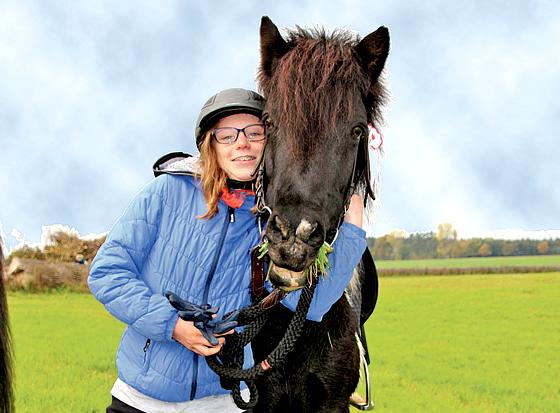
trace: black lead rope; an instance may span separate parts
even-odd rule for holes
[[[232,397],[236,405],[241,409],[251,409],[258,403],[258,392],[254,380],[264,374],[268,369],[280,366],[284,361],[286,357],[293,349],[302,331],[313,296],[317,282],[313,281],[312,286],[303,288],[297,307],[284,336],[274,350],[270,353],[266,359],[247,369],[243,369],[244,354],[243,349],[257,334],[268,319],[268,312],[259,304],[241,310],[238,319],[239,325],[247,325],[242,333],[236,333],[226,339],[226,344],[218,356],[214,355],[206,357],[207,364],[215,373],[219,375],[223,386],[232,390]],[[241,381],[245,382],[249,388],[250,398],[248,402],[242,400],[240,387]]]

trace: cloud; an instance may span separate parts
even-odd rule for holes
[[[258,60],[258,27],[261,16],[267,14],[280,28],[321,24],[329,28],[347,27],[364,36],[383,24],[391,29],[392,45],[386,73],[392,96],[384,131],[386,155],[383,165],[382,208],[377,211],[371,232],[379,234],[398,227],[414,232],[435,229],[438,223],[449,221],[465,232],[504,228],[547,229],[558,227],[557,212],[560,202],[560,169],[557,164],[560,117],[555,91],[560,88],[560,62],[554,40],[560,38],[560,5],[546,1],[452,3],[439,0],[423,3],[348,0],[342,8],[338,3],[304,1],[293,5],[284,3],[240,2],[115,2],[104,0],[97,2],[3,2],[0,6],[0,144],[0,216],[7,232],[16,227],[31,240],[39,240],[42,225],[60,223],[86,233],[108,231],[137,191],[151,179],[151,164],[162,154],[176,150],[194,152],[193,129],[200,105],[217,90],[234,86],[253,88]],[[7,244],[13,247],[18,240],[8,236]]]
[[[479,2],[462,5],[431,3],[441,7],[410,8],[415,17],[409,27],[397,26],[400,32],[393,31],[393,48],[389,62],[393,99],[387,134],[387,163],[392,158],[395,169],[384,172],[387,214],[400,215],[396,226],[414,230],[435,228],[438,222],[449,220],[471,231],[500,227],[548,228],[558,226],[558,221],[550,208],[560,205],[560,191],[556,184],[560,171],[554,158],[558,143],[553,140],[559,129],[554,92],[560,86],[557,74],[560,67],[554,43],[547,40],[560,37],[556,22],[559,6],[543,2],[529,4],[516,3],[515,8],[502,3],[483,4]],[[406,204],[391,194],[387,195],[388,188],[400,195],[405,187],[407,192]],[[398,213],[406,205],[406,213]]]

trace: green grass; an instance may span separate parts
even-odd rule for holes
[[[514,275],[438,277],[400,277],[380,279],[380,298],[374,315],[368,322],[367,334],[374,360],[374,398],[379,412],[560,412],[560,273]]]
[[[368,341],[373,360],[373,394],[377,412],[560,412],[560,273],[479,276],[393,277],[380,279],[380,297],[375,313],[367,324]],[[114,356],[122,328],[90,295],[65,293],[40,295],[10,293],[8,299],[10,307],[16,354],[17,412],[103,412],[109,401],[109,391],[115,378]]]
[[[479,267],[516,266],[545,266],[560,265],[560,255],[546,255],[544,256],[526,256],[504,257],[484,257],[462,258],[438,259],[404,260],[375,260],[377,268],[381,269],[406,268],[456,268]]]
[[[102,306],[89,294],[69,293],[37,294],[10,293],[8,298],[16,358],[16,409],[17,413],[103,412],[110,401],[109,390],[116,377],[114,358],[119,339],[123,329],[122,325],[108,314]]]

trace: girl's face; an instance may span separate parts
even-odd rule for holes
[[[238,181],[250,181],[255,178],[251,175],[254,171],[261,157],[265,140],[255,141],[249,141],[244,133],[240,131],[236,141],[232,143],[218,143],[215,136],[212,137],[212,144],[216,154],[219,166],[223,169],[229,178]],[[220,119],[213,129],[213,133],[220,138],[231,136],[235,139],[236,130],[220,129],[221,128],[233,128],[242,129],[249,125],[261,125],[260,118],[250,114],[235,114]],[[253,133],[252,137],[258,139],[259,135]]]

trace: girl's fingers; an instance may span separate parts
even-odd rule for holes
[[[229,330],[225,332],[219,334],[215,334],[215,336],[219,338],[220,337],[233,334],[235,331],[236,330],[232,329],[230,330]]]
[[[200,355],[205,356],[213,355],[219,352],[222,346],[221,345],[210,347],[199,344],[192,346],[191,350],[196,353]]]

